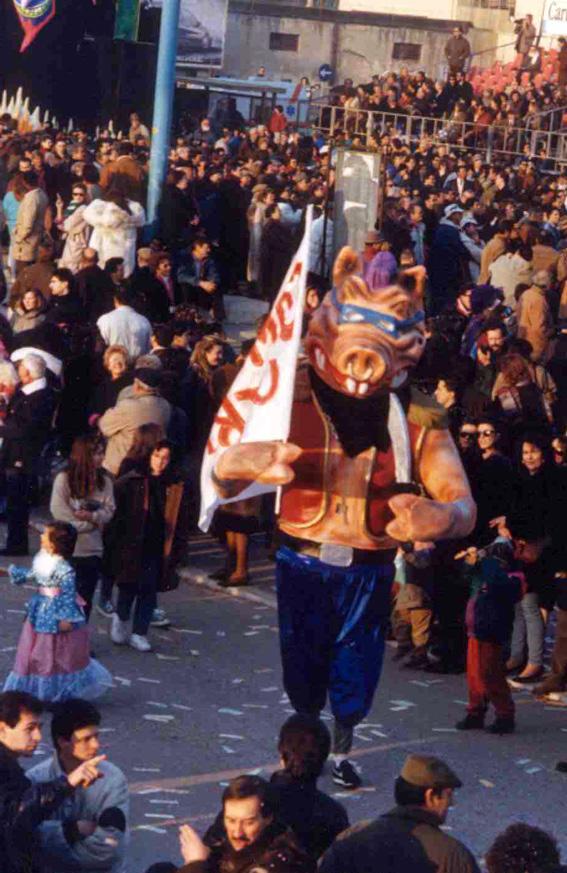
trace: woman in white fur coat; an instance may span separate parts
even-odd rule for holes
[[[82,217],[93,229],[89,245],[98,252],[100,265],[104,266],[108,259],[116,257],[124,259],[125,276],[128,277],[135,268],[137,232],[145,223],[145,211],[139,203],[126,198],[116,190],[111,189],[104,195],[104,199],[96,199],[86,207]]]

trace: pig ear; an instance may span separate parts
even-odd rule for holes
[[[363,301],[369,301],[373,299],[372,294],[368,286],[364,280],[358,276],[350,276],[343,282],[338,291],[340,300],[344,303],[348,302],[355,303]]]
[[[345,246],[340,251],[335,261],[333,269],[333,282],[336,287],[340,288],[348,277],[354,276],[357,273],[361,272],[361,267],[360,260],[357,253],[352,248]]]

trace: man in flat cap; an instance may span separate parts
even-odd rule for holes
[[[459,841],[441,830],[453,801],[453,792],[463,784],[445,762],[432,756],[411,754],[406,760],[394,788],[396,806],[390,811],[371,822],[360,822],[342,833],[324,855],[319,866],[319,873],[390,873],[480,873],[472,853]]]

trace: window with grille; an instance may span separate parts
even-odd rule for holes
[[[299,34],[294,34],[275,32],[271,32],[269,40],[269,46],[270,50],[298,52]]]

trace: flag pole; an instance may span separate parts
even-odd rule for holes
[[[173,110],[179,18],[180,14],[180,0],[163,0],[160,24],[159,42],[153,113],[147,208],[147,219],[146,234],[150,239],[157,229],[159,205],[167,168]]]
[[[313,205],[307,205],[304,235],[309,236],[310,234],[313,217]],[[283,489],[281,485],[277,487],[274,508],[274,513],[277,517],[280,512]],[[304,285],[302,301],[297,313],[296,318],[303,320],[303,316],[305,307],[306,284]],[[292,410],[293,403],[290,408]]]

